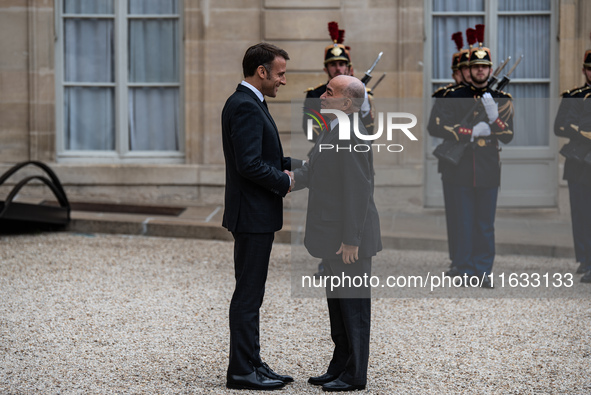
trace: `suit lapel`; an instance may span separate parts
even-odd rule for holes
[[[338,145],[338,126],[333,129],[329,131],[325,131],[321,133],[312,152],[310,159],[311,166],[313,167],[316,162],[316,158],[321,155],[320,148],[320,144],[327,144]],[[335,141],[336,138],[336,143]]]
[[[244,92],[248,94],[259,106],[264,113],[272,124],[274,128],[278,135],[278,129],[267,107],[264,103],[260,101],[256,94],[250,89],[240,84],[239,84],[237,88],[238,91]]]
[[[270,113],[266,105],[257,98],[257,102],[273,125],[277,133],[278,133],[278,129],[275,123],[273,118]]]
[[[283,151],[278,129],[271,115],[268,110],[267,106],[262,102],[259,99],[255,93],[249,88],[239,84],[236,90],[241,92],[245,92],[250,97],[258,104],[262,111],[267,117],[273,126],[277,140],[277,143],[279,147],[281,156],[283,156]]]

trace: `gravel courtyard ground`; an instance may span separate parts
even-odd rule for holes
[[[0,394],[96,393],[225,394],[249,392],[226,390],[225,383],[228,343],[227,313],[233,287],[232,243],[215,241],[59,233],[0,237]],[[367,394],[591,394],[591,298],[375,298],[372,307],[372,340]],[[325,299],[291,297],[291,246],[275,244],[261,320],[262,356],[276,372],[292,374],[296,380],[278,394],[320,394],[322,389],[306,384],[308,376],[324,373],[331,351]],[[446,262],[446,253],[421,251],[388,251],[401,264],[436,262],[441,268]],[[544,258],[498,257],[497,262],[526,260],[533,263]],[[577,275],[574,287],[591,296],[591,285],[579,283]],[[556,260],[551,264],[574,268],[570,260]]]

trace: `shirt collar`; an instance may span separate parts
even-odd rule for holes
[[[264,101],[264,97],[262,93],[259,90],[249,83],[243,80],[240,84],[248,88],[254,92],[262,103]]]
[[[338,122],[338,118],[339,117],[335,118],[330,122],[330,130],[332,130],[337,126]]]

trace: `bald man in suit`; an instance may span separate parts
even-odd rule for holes
[[[339,127],[353,128],[356,114],[364,100],[365,91],[362,83],[354,77],[341,75],[330,80],[325,93],[321,97],[321,109],[340,110],[347,117],[343,119],[333,118],[327,131],[322,132],[311,154],[309,163],[294,172],[297,190],[306,186],[309,190],[305,237],[305,246],[312,256],[322,259],[325,266],[325,276],[371,277],[371,260],[382,248],[378,213],[374,201],[374,178],[373,155],[371,148],[357,151],[345,148],[365,143],[349,129],[351,140],[339,141]],[[369,353],[371,306],[371,287],[341,287],[331,290],[328,286],[326,290],[331,330],[331,337],[335,345],[332,359],[325,374],[309,378],[308,383],[315,385],[322,385],[324,391],[351,391],[364,389],[366,385]],[[361,121],[357,120],[357,127],[361,134],[368,134]],[[345,146],[337,151],[336,146]]]

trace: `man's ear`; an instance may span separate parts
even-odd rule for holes
[[[257,74],[261,79],[265,79],[267,78],[266,74],[267,72],[264,66],[260,65],[257,68]]]
[[[349,110],[353,106],[353,102],[351,98],[344,98],[343,103],[343,110],[345,111]]]

